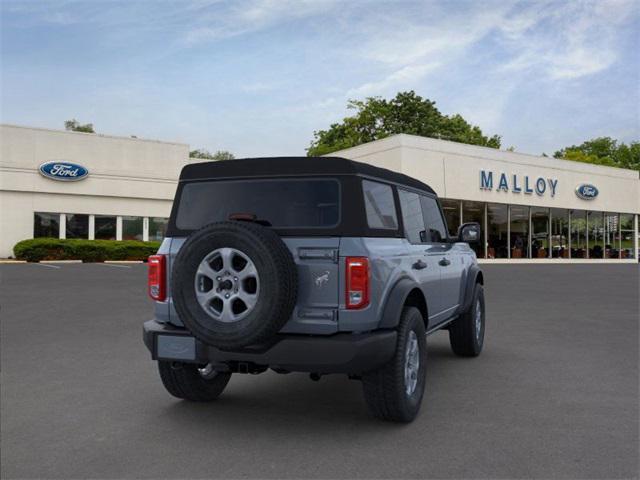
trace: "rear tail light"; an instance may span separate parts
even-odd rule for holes
[[[346,309],[358,309],[366,307],[369,303],[369,261],[367,257],[346,257]]]
[[[164,301],[166,298],[166,259],[165,255],[153,255],[148,258],[148,293],[151,298],[157,301]]]

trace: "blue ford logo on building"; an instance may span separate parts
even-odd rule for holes
[[[52,161],[42,164],[39,168],[40,173],[44,176],[51,179],[61,181],[78,181],[87,177],[89,173],[87,169],[81,165],[70,162],[62,161]]]
[[[576,189],[576,195],[580,198],[587,200],[592,200],[596,198],[599,192],[597,188],[590,184],[580,184]]]

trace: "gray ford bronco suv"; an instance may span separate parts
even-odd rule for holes
[[[483,347],[485,316],[482,273],[469,243],[480,239],[480,226],[476,223],[461,225],[456,238],[450,237],[438,198],[428,185],[407,176],[359,162],[334,157],[312,158],[285,157],[248,159],[192,164],[182,169],[166,236],[157,254],[149,258],[148,290],[155,304],[155,318],[144,324],[144,342],[158,364],[161,380],[170,394],[190,401],[211,401],[221,394],[233,373],[260,373],[270,369],[279,373],[308,372],[315,381],[323,374],[342,373],[362,381],[365,400],[372,414],[382,419],[405,422],[415,419],[424,393],[427,362],[426,336],[440,329],[448,330],[452,350],[460,356],[478,356]]]

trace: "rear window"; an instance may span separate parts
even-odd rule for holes
[[[286,228],[328,228],[337,226],[339,222],[340,184],[336,179],[284,179],[282,180],[246,180],[201,182],[185,184],[182,189],[175,220],[176,227],[181,230],[194,230],[212,222],[228,220],[231,214],[251,214],[256,216],[258,220],[269,222],[273,227]]]

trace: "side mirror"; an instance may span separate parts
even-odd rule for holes
[[[474,222],[472,223],[465,223],[460,226],[458,230],[458,241],[468,243],[475,243],[480,242],[481,236],[481,228],[479,223]]]

